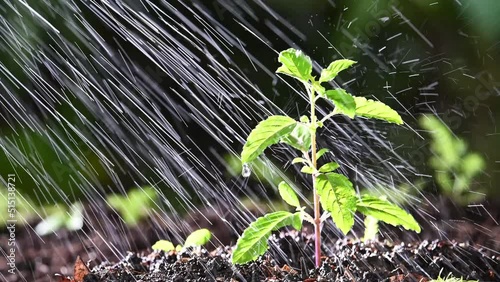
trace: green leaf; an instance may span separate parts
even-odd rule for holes
[[[382,102],[376,101],[362,97],[354,97],[356,104],[356,116],[363,116],[361,117],[380,119],[389,122],[399,124],[403,124],[401,116],[394,110]]]
[[[310,123],[308,122],[310,121],[308,116],[304,115],[300,117],[300,122],[306,123]]]
[[[320,82],[313,80],[315,81],[312,81],[313,90],[317,93],[322,96],[324,95],[326,91],[325,87],[323,87],[320,83]]]
[[[311,133],[308,126],[306,124],[302,123],[297,123],[296,127],[293,130],[290,134],[282,138],[282,142],[287,144],[293,147],[298,150],[303,151],[309,151],[309,150],[311,146]]]
[[[325,82],[333,80],[340,72],[348,68],[357,62],[347,59],[340,59],[342,60],[337,60],[332,62],[327,68],[322,70],[319,82]]]
[[[279,55],[278,61],[284,64],[278,68],[276,72],[285,74],[298,79],[303,82],[307,82],[311,77],[312,68],[312,64],[311,59],[302,52],[302,51],[291,48],[281,52]]]
[[[481,172],[484,168],[485,167],[485,163],[483,159],[479,154],[475,153],[470,153],[463,157],[461,165],[462,171],[465,177],[470,178],[474,177],[477,173]]]
[[[303,166],[301,170],[302,173],[311,174],[315,173],[314,172],[314,169],[312,167],[308,166]]]
[[[354,224],[354,213],[356,210],[356,200],[357,198],[352,183],[343,175],[335,173],[321,174],[316,179],[316,188],[320,197],[321,204],[324,209],[331,213],[332,218],[337,227],[345,234],[349,232]]]
[[[260,217],[255,221],[246,229],[238,240],[232,255],[232,264],[243,264],[257,259],[261,255],[265,253],[268,248],[268,244],[267,241],[272,232],[286,226],[291,226],[299,231],[302,226],[302,219],[301,212],[293,213],[282,211],[277,211],[279,212],[270,213],[262,217]]]
[[[211,232],[207,229],[200,229],[191,233],[186,239],[184,245],[184,247],[197,246],[201,246],[207,243],[211,238]]]
[[[279,193],[282,199],[288,204],[297,208],[301,207],[300,206],[300,203],[298,197],[290,185],[283,181],[282,180],[278,186]]]
[[[321,157],[326,153],[330,151],[330,150],[326,148],[323,148],[319,150],[316,155],[316,160],[317,160]]]
[[[339,166],[336,162],[330,162],[320,167],[319,172],[323,173],[330,172],[335,170],[340,167]]]
[[[415,230],[418,234],[421,230],[419,225],[411,215],[404,210],[386,200],[381,199],[376,197],[367,195],[363,195],[357,202],[357,210],[364,214],[368,216],[372,216],[379,220],[392,225],[397,226],[401,225],[408,230]]]
[[[252,131],[249,135],[241,153],[241,161],[244,163],[249,163],[255,159],[269,146],[278,143],[281,138],[291,133],[297,124],[295,120],[287,116],[271,116],[259,123]]]
[[[346,115],[351,118],[354,118],[356,111],[356,103],[354,98],[351,94],[347,93],[344,89],[338,88],[338,89],[326,91],[325,96],[334,103],[337,109],[336,111]]]
[[[175,250],[173,243],[167,240],[160,240],[156,242],[152,247],[153,250],[161,250],[165,252],[169,252],[170,251]]]
[[[376,239],[376,236],[379,230],[379,223],[378,225],[379,220],[372,216],[366,216],[364,220],[364,224],[365,228],[364,232],[363,241],[372,240]]]
[[[292,164],[301,163],[307,163],[307,160],[303,158],[299,157],[297,157],[292,160]]]

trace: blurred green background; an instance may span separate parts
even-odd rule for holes
[[[310,1],[270,0],[263,4],[258,1],[221,1],[170,3],[178,9],[201,8],[245,44],[245,48],[269,70],[274,71],[277,65],[276,53],[269,46],[278,51],[291,47],[302,49],[322,66],[335,59],[346,57],[360,62],[356,68],[340,76],[337,81],[355,95],[376,97],[400,112],[407,125],[403,128],[378,126],[386,139],[394,143],[398,153],[412,168],[405,172],[409,181],[416,182],[423,177],[427,183],[423,189],[431,193],[467,194],[457,200],[461,205],[499,197],[499,182],[500,142],[496,124],[500,121],[500,65],[500,2],[495,0],[469,1],[393,1],[385,0],[333,1]],[[12,43],[16,40],[27,42],[35,50],[48,50],[54,43],[54,37],[35,14],[17,2],[19,14],[8,12],[10,8],[2,2],[2,17],[15,31],[3,30],[4,39],[0,51],[2,94],[2,118],[0,122],[0,159],[2,179],[9,173],[17,173],[19,191],[29,204],[18,208],[34,215],[40,207],[60,203],[67,208],[72,202],[93,199],[95,194],[123,194],[128,190],[149,184],[145,179],[155,179],[154,165],[141,167],[141,176],[130,174],[126,157],[109,154],[104,157],[113,161],[116,171],[111,173],[93,148],[75,134],[66,132],[66,125],[45,113],[23,88],[15,87],[9,72],[28,89],[35,89],[37,84],[31,71],[20,62],[38,54]],[[289,98],[295,92],[289,86],[260,68],[257,72],[245,53],[235,51],[230,58],[257,88],[278,106],[291,115],[299,114],[296,109],[305,109],[305,102],[298,98]],[[65,6],[58,1],[33,1],[28,4],[61,32],[60,36],[80,47],[83,53],[90,52],[85,43],[68,25],[66,17],[55,12],[47,3],[55,7]],[[59,89],[72,102],[54,105],[70,125],[85,129],[82,122],[99,124],[99,117],[88,111],[87,106],[67,89]],[[77,1],[79,15],[93,24],[92,28],[104,40],[116,48],[122,40],[108,26],[83,4]],[[182,129],[202,151],[226,155],[228,151],[193,123]],[[9,109],[10,94],[17,96],[29,110],[29,115],[43,121],[44,128],[34,131],[22,124]],[[126,55],[145,69],[157,70],[133,45],[126,45]],[[169,79],[152,71],[150,75],[167,93],[171,86]],[[444,147],[456,150],[445,152],[437,145],[445,139],[431,135],[433,128],[449,134]],[[467,152],[473,152],[475,167],[462,169],[457,160],[468,157]],[[438,120],[419,124],[421,114],[435,114],[450,129],[442,128]],[[165,197],[174,199],[179,194],[166,183],[160,187]],[[467,184],[455,193],[451,183],[456,178]],[[234,158],[229,169],[223,161],[217,164],[225,170],[239,171]],[[259,32],[260,40],[237,22],[250,25]],[[81,179],[88,179],[93,191],[82,191]],[[62,158],[58,148],[74,152],[72,156]],[[49,72],[39,74],[41,79],[56,80]],[[54,139],[55,133],[66,133],[67,139]],[[241,142],[232,142],[233,150],[240,152]],[[224,181],[231,181],[238,173],[224,175]],[[241,12],[239,18],[234,15],[245,10],[253,10],[253,17]],[[47,217],[51,210],[41,209],[40,217]],[[469,190],[482,193],[480,197],[470,197]],[[189,180],[179,180],[189,189]],[[96,145],[100,151],[106,153],[107,149]],[[84,132],[89,138],[94,133]],[[196,197],[194,203],[202,203]]]

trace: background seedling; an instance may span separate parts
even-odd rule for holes
[[[321,226],[325,218],[321,213],[321,206],[332,218],[334,223],[344,234],[348,233],[354,224],[354,215],[356,211],[395,226],[402,226],[406,229],[420,232],[420,227],[411,215],[384,199],[367,195],[357,195],[351,182],[346,176],[334,172],[339,166],[336,162],[330,162],[318,167],[318,160],[329,150],[325,148],[318,150],[316,142],[316,133],[330,117],[341,114],[353,118],[357,116],[384,120],[391,123],[402,124],[402,120],[398,113],[383,103],[351,95],[341,88],[327,90],[320,84],[332,80],[342,71],[357,62],[345,59],[332,62],[327,68],[322,70],[319,80],[312,76],[312,60],[300,51],[291,48],[280,53],[278,60],[282,63],[277,72],[293,77],[304,84],[309,98],[310,108],[310,116],[302,116],[299,121],[287,116],[277,115],[269,117],[258,124],[248,137],[241,154],[242,167],[248,170],[248,164],[258,158],[267,147],[281,142],[291,146],[303,154],[293,159],[292,163],[303,164],[301,172],[311,175],[313,185],[314,217],[306,213],[293,189],[285,182],[279,183],[279,193],[285,202],[296,208],[296,212],[278,211],[261,216],[245,230],[238,241],[232,255],[232,262],[238,264],[245,263],[256,259],[268,249],[267,241],[272,231],[289,225],[300,231],[304,219],[313,223],[315,231],[315,265],[320,267]],[[316,101],[323,99],[335,104],[335,108],[320,120],[316,113]]]
[[[155,243],[152,247],[153,250],[161,250],[165,252],[168,252],[173,250],[180,251],[185,248],[190,247],[202,246],[206,244],[211,238],[211,232],[207,229],[200,229],[193,232],[187,237],[183,246],[179,245],[174,247],[173,243],[167,240],[160,240]]]

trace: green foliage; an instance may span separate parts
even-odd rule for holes
[[[173,243],[167,240],[160,240],[155,243],[152,247],[153,250],[161,250],[165,252],[169,252],[175,250],[180,251],[184,248],[191,247],[195,247],[202,246],[209,242],[211,238],[211,232],[207,229],[200,229],[193,232],[187,237],[183,246],[179,245],[174,247]]]
[[[232,262],[236,264],[243,264],[256,259],[261,255],[264,254],[268,247],[267,241],[272,231],[275,231],[282,227],[291,226],[298,230],[302,228],[302,216],[301,212],[293,213],[281,211],[271,213],[259,218],[251,224],[243,233],[240,237],[232,254]]]
[[[356,194],[352,184],[348,179],[348,178],[343,175],[335,173],[320,174],[316,179],[316,188],[320,197],[322,207],[330,213],[334,222],[337,226],[344,234],[348,233],[354,224],[354,213],[356,210]]]
[[[115,208],[127,225],[132,226],[136,225],[142,218],[146,216],[148,211],[152,208],[157,197],[157,194],[155,189],[151,187],[144,187],[138,188],[129,191],[127,195],[114,194],[107,197],[107,200],[111,207]]]
[[[300,151],[304,151],[309,149],[311,145],[311,133],[307,124],[303,123],[298,123],[290,134],[282,138],[281,142],[285,143]]]
[[[298,197],[290,185],[283,181],[278,186],[279,193],[282,199],[288,204],[297,208],[300,208],[300,203]]]
[[[301,51],[291,48],[284,51],[279,54],[278,61],[282,63],[282,66],[278,68],[276,72],[285,74],[297,79],[305,83],[311,78],[312,66],[311,59],[307,56]]]
[[[184,245],[184,247],[196,246],[200,246],[204,245],[210,241],[211,237],[211,232],[207,229],[200,229],[191,233],[186,239]]]
[[[337,60],[331,63],[327,68],[322,70],[319,82],[327,82],[332,80],[342,71],[348,68],[357,62],[351,60],[345,59],[340,59],[342,60]]]
[[[346,115],[351,118],[354,118],[356,113],[356,103],[354,97],[346,92],[344,89],[340,89],[330,90],[329,90],[325,92],[325,96],[334,103],[339,112],[340,112]]]
[[[364,220],[364,224],[365,228],[364,232],[363,241],[375,240],[379,231],[379,220],[372,216],[366,216]]]
[[[448,275],[444,278],[442,278],[440,274],[437,279],[430,280],[430,282],[480,282],[476,280],[464,280],[463,278],[459,278],[453,277],[453,275],[451,273]]]
[[[399,114],[388,106],[382,103],[383,102],[376,101],[362,97],[354,97],[356,104],[356,115],[368,118],[378,119],[397,124],[401,125],[403,123],[402,119]]]
[[[330,150],[326,148],[316,151],[316,131],[323,126],[325,121],[337,114],[342,114],[352,118],[356,116],[379,119],[398,124],[404,123],[399,114],[388,106],[380,102],[353,96],[342,89],[327,90],[320,84],[335,78],[342,71],[356,63],[350,60],[340,60],[332,62],[327,69],[322,70],[319,82],[312,75],[312,60],[300,51],[293,49],[289,49],[280,53],[279,60],[282,64],[277,71],[297,79],[304,83],[310,100],[311,108],[310,118],[302,116],[298,122],[287,116],[272,116],[260,123],[251,131],[241,153],[241,163],[253,162],[267,147],[280,141],[300,151],[302,155],[294,158],[292,163],[299,163],[303,165],[301,172],[312,175],[314,197],[319,200],[322,208],[329,213],[337,227],[346,235],[354,224],[354,213],[358,210],[374,221],[383,221],[393,225],[401,225],[405,228],[420,232],[420,227],[412,217],[402,209],[384,200],[369,196],[358,197],[350,180],[343,175],[331,172],[339,168],[337,162],[327,162],[318,169],[317,160]],[[280,182],[278,189],[283,201],[296,208],[297,212],[279,211],[260,217],[247,228],[238,240],[232,256],[232,263],[242,264],[256,259],[268,249],[267,241],[271,232],[288,225],[300,230],[304,218],[315,224],[316,251],[320,250],[320,228],[321,224],[320,207],[315,199],[315,219],[306,213],[293,189],[286,182]],[[319,121],[315,110],[317,98],[323,98],[335,104],[334,110]],[[316,266],[320,264],[320,254],[316,252]],[[375,227],[372,232],[378,232]]]
[[[364,195],[358,200],[357,205],[358,211],[365,215],[373,217],[380,221],[390,224],[394,226],[401,226],[408,230],[412,230],[418,232],[422,231],[420,227],[414,218],[404,210],[384,199],[379,198],[368,195]]]
[[[161,250],[165,252],[169,252],[176,249],[172,242],[171,242],[167,240],[160,240],[156,242],[152,247],[153,250]]]
[[[430,147],[433,154],[429,161],[430,166],[435,170],[435,177],[436,181],[443,193],[450,197],[456,202],[463,205],[476,201],[481,200],[483,196],[478,193],[470,193],[470,186],[473,180],[485,167],[485,163],[483,159],[479,154],[468,152],[466,143],[461,139],[453,135],[449,128],[436,117],[431,115],[424,115],[419,119],[421,127],[428,131],[432,138]]]
[[[35,230],[38,235],[42,236],[47,235],[56,231],[62,228],[65,228],[69,230],[80,230],[83,226],[83,206],[80,202],[76,202],[69,207],[69,209],[61,206],[57,206],[53,209],[48,212],[48,216],[35,226]]]
[[[255,159],[269,146],[278,143],[282,137],[287,137],[294,129],[297,125],[297,122],[292,118],[285,116],[271,116],[258,124],[248,137],[241,154],[241,161],[244,163],[249,163]]]

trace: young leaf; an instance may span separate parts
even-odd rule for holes
[[[331,213],[332,218],[337,227],[345,234],[348,233],[354,224],[354,213],[356,210],[356,199],[355,191],[351,182],[343,175],[335,173],[321,174],[316,179],[316,186],[320,199],[321,204],[324,209]]]
[[[371,216],[366,216],[364,220],[364,224],[365,228],[364,232],[363,241],[373,240],[376,239],[376,236],[379,230],[379,223],[378,225],[379,220]]]
[[[355,61],[354,61],[346,59],[340,59],[342,60],[337,60],[331,63],[327,68],[322,70],[319,82],[325,82],[333,80],[340,72],[348,68],[357,62]]]
[[[281,141],[293,147],[298,150],[303,151],[309,151],[309,150],[311,146],[311,133],[308,126],[306,124],[302,123],[297,123],[296,127],[293,130],[290,134],[282,138]]]
[[[283,181],[278,185],[278,187],[279,193],[282,199],[288,204],[297,208],[301,207],[300,206],[300,203],[298,197],[290,185]]]
[[[319,150],[316,155],[316,160],[317,160],[321,157],[326,153],[330,151],[330,150],[326,148],[323,148]]]
[[[302,226],[302,212],[293,213],[282,211],[277,211],[279,212],[270,213],[262,217],[260,217],[249,226],[238,240],[232,255],[232,264],[243,264],[256,259],[268,249],[268,245],[267,241],[272,232],[286,226],[291,226],[299,231]]]
[[[382,102],[376,101],[362,97],[354,97],[356,104],[356,115],[368,118],[372,118],[379,119],[389,122],[399,124],[403,124],[401,116],[394,110]]]
[[[356,111],[356,103],[354,98],[351,94],[347,93],[344,89],[338,88],[338,89],[326,91],[325,96],[334,103],[337,109],[337,112],[339,112],[351,118],[354,118]]]
[[[168,252],[174,250],[175,250],[175,248],[171,241],[165,240],[160,240],[156,242],[152,247],[153,250],[163,250],[164,252]]]
[[[278,61],[284,64],[278,68],[276,72],[285,74],[298,79],[303,82],[307,82],[311,77],[312,68],[312,64],[311,59],[302,52],[302,51],[291,48],[281,52],[279,55]]]
[[[311,174],[315,173],[314,172],[314,169],[312,167],[308,166],[303,166],[301,170],[302,173]]]
[[[307,160],[303,158],[299,157],[297,157],[292,160],[292,164],[301,163],[307,163]]]
[[[211,236],[211,232],[207,229],[200,229],[191,233],[186,239],[184,245],[184,247],[197,246],[201,246],[205,244],[210,240]]]
[[[367,195],[363,195],[356,203],[357,209],[359,211],[365,215],[374,217],[375,218],[386,223],[396,226],[400,225],[409,230],[415,230],[418,234],[421,230],[419,225],[411,215],[404,210],[386,200],[381,199],[376,197]]]
[[[297,123],[294,119],[286,116],[270,116],[265,120],[260,122],[252,131],[249,135],[241,153],[241,159],[242,163],[249,163],[255,159],[269,146],[278,143],[280,139],[292,132]]]
[[[326,91],[325,87],[323,87],[320,83],[320,82],[313,80],[312,83],[313,90],[317,93],[322,96],[324,96],[324,95]]]
[[[308,122],[310,121],[308,116],[304,115],[300,117],[300,122],[306,123],[310,123]]]
[[[330,172],[335,170],[340,167],[339,166],[337,163],[333,162],[329,162],[320,167],[319,172],[324,173]]]

